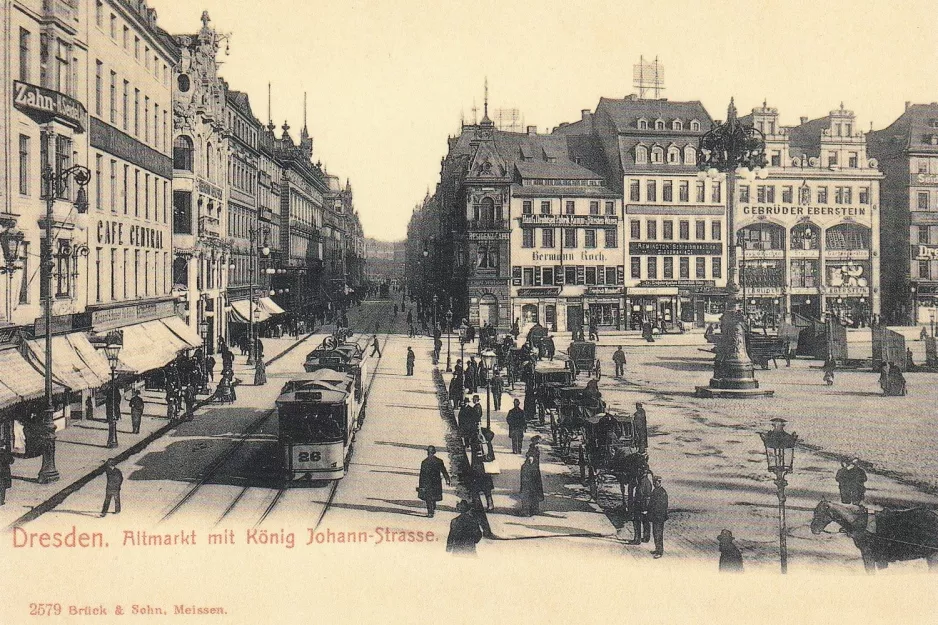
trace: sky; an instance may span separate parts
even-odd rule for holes
[[[581,109],[594,109],[600,97],[622,97],[634,92],[631,70],[642,55],[664,66],[665,97],[672,100],[700,100],[715,119],[723,119],[731,95],[742,115],[764,102],[779,109],[782,124],[797,124],[800,116],[821,117],[841,104],[856,113],[859,129],[884,128],[902,113],[905,102],[938,102],[938,3],[931,1],[767,0],[723,1],[545,0],[541,2],[416,0],[372,1],[348,0],[149,0],[162,27],[172,33],[197,32],[202,10],[208,10],[214,27],[230,34],[230,51],[220,71],[233,88],[249,93],[256,117],[268,121],[267,84],[272,83],[272,118],[278,127],[288,120],[294,139],[303,125],[303,93],[308,92],[308,128],[314,139],[314,160],[321,160],[329,172],[350,179],[366,236],[387,240],[403,239],[412,210],[437,183],[448,136],[459,134],[461,115],[471,122],[474,102],[481,118],[484,81],[488,79],[490,108],[519,108],[526,124],[546,133],[563,121],[578,121]]]

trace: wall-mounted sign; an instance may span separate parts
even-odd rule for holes
[[[618,216],[596,215],[522,215],[520,221],[522,226],[581,226],[614,227],[618,225]]]
[[[938,246],[920,245],[912,246],[912,255],[915,260],[933,260],[938,259]]]
[[[670,241],[668,242],[629,242],[629,251],[630,255],[663,255],[667,256],[694,255],[722,255],[723,247],[722,243],[716,242],[678,242]]]
[[[819,290],[821,294],[829,296],[868,296],[870,291],[869,288],[859,287],[825,287],[821,286]]]
[[[45,122],[51,120],[59,121],[73,128],[80,133],[84,132],[87,125],[87,112],[84,106],[78,101],[64,94],[37,86],[14,80],[13,85],[14,98],[13,102],[15,107],[29,115],[38,117],[40,122]]]
[[[920,173],[912,175],[912,184],[923,185],[938,185],[938,174],[931,174]]]
[[[538,297],[555,296],[559,294],[559,287],[534,287],[532,288],[521,288],[517,290],[517,297]]]
[[[765,215],[788,216],[852,216],[867,216],[867,207],[835,206],[807,206],[785,205],[755,205],[742,207],[742,213],[748,215],[765,216]]]
[[[643,280],[639,282],[639,287],[715,287],[715,281],[711,280]]]
[[[91,311],[91,326],[98,332],[109,329],[171,316],[175,313],[174,300],[157,302],[146,302],[133,305],[121,306],[100,310]]]
[[[471,231],[467,233],[469,241],[491,241],[510,240],[510,232],[506,231],[502,232],[494,231]]]
[[[586,289],[587,294],[594,295],[621,295],[623,291],[623,287],[609,286],[588,286]]]
[[[200,192],[220,201],[223,201],[223,192],[221,188],[201,178],[198,181],[198,187]]]

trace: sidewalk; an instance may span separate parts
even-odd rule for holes
[[[64,497],[101,472],[104,462],[109,458],[124,458],[137,453],[158,438],[175,428],[178,424],[171,424],[166,417],[165,393],[144,390],[145,409],[139,434],[132,434],[128,405],[126,399],[122,406],[122,417],[118,422],[118,448],[107,448],[108,424],[105,420],[84,420],[72,421],[67,428],[56,433],[56,466],[60,474],[59,482],[43,485],[38,483],[37,478],[42,458],[16,459],[12,466],[13,486],[7,491],[6,504],[0,508],[0,527],[7,527],[45,502]],[[299,338],[263,339],[267,361],[277,357],[305,338],[304,334]],[[249,367],[245,364],[246,357],[235,355],[235,378],[249,385],[253,383],[253,366]],[[311,340],[309,350],[313,349],[315,340]],[[204,401],[207,397],[200,394],[199,401]],[[217,382],[219,371],[216,366],[215,377]]]

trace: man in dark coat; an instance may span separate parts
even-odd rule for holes
[[[626,362],[626,358],[621,346],[618,346],[616,351],[614,353],[612,359],[614,363],[615,371],[615,377],[619,378],[624,375],[624,369]]]
[[[195,385],[191,384],[184,390],[184,399],[186,410],[184,420],[189,421],[193,421],[197,397],[196,393],[197,393]]]
[[[848,462],[844,461],[841,462],[841,467],[837,472],[835,478],[838,483],[842,503],[849,504],[861,504],[865,496],[865,483],[867,480],[867,474],[860,465],[858,458],[854,458]]]
[[[413,376],[414,372],[415,359],[415,355],[410,345],[407,349],[406,362],[406,376]]]
[[[457,426],[463,440],[464,445],[468,446],[472,437],[476,435],[476,431],[479,423],[475,421],[475,411],[470,407],[468,398],[463,397],[462,404],[457,416]]]
[[[453,375],[450,382],[449,389],[449,396],[454,408],[459,408],[463,394],[462,378],[461,375]]]
[[[632,505],[633,539],[630,544],[638,544],[650,541],[650,521],[647,514],[651,494],[653,490],[653,484],[647,471],[639,478],[638,483],[635,489]]]
[[[14,461],[14,457],[5,444],[0,450],[0,506],[5,505],[6,490],[12,487],[12,480],[11,465]]]
[[[479,385],[478,377],[479,373],[478,368],[478,364],[472,356],[466,367],[465,376],[465,380],[466,388],[469,393],[476,393],[478,390],[478,383]]]
[[[205,358],[205,365],[207,377],[208,381],[214,382],[214,369],[216,365],[216,361],[213,356],[210,355]]]
[[[544,354],[548,359],[552,361],[555,354],[556,349],[554,341],[552,336],[548,335],[541,342],[541,348]]]
[[[419,498],[425,502],[429,518],[434,516],[437,502],[442,501],[442,481],[445,480],[446,484],[450,485],[451,481],[444,462],[436,456],[436,447],[430,444],[427,448],[427,456],[421,463],[419,480],[417,490]]]
[[[494,408],[498,412],[501,408],[501,403],[504,384],[498,369],[496,367],[492,372],[490,389]]]
[[[132,433],[139,433],[144,409],[144,401],[141,396],[139,390],[134,390],[133,395],[129,401],[130,412],[131,416],[132,428]]]
[[[474,433],[478,433],[480,427],[483,414],[483,409],[478,395],[473,395],[471,409],[473,412],[473,429]]]
[[[433,361],[434,365],[438,364],[440,353],[442,346],[442,340],[437,336],[434,340]]]
[[[374,334],[372,342],[372,351],[369,356],[375,356],[375,353],[380,358],[382,354],[380,350],[378,338],[376,334]]]
[[[451,521],[447,542],[446,551],[458,555],[476,555],[476,544],[482,539],[482,531],[477,520],[471,513],[469,503],[462,499],[457,505],[456,510],[460,514]]]
[[[633,428],[636,443],[640,451],[644,451],[647,447],[648,443],[647,416],[645,411],[641,402],[636,402],[635,406],[636,408],[633,414]]]
[[[719,571],[730,573],[743,573],[743,560],[741,552],[734,542],[734,538],[732,533],[729,529],[724,529],[717,538],[720,553],[719,564]]]
[[[520,400],[516,398],[513,401],[514,406],[508,413],[506,419],[509,430],[509,435],[512,445],[512,453],[518,454],[522,454],[522,445],[524,433],[526,429],[526,420],[524,412],[520,407]]]
[[[529,453],[526,457],[520,473],[520,488],[522,507],[522,514],[525,516],[531,516],[537,514],[539,508],[540,502],[544,500],[544,495],[543,484],[538,462],[536,462],[535,456]]]
[[[108,459],[105,466],[106,482],[106,490],[104,502],[100,516],[103,517],[107,514],[112,498],[115,503],[115,514],[121,513],[121,504],[120,493],[123,480],[123,475],[113,459]]]
[[[664,525],[668,518],[668,496],[667,492],[662,485],[662,478],[656,475],[653,480],[653,489],[648,501],[648,509],[647,516],[651,526],[655,547],[652,553],[656,559],[662,557],[664,552]]]

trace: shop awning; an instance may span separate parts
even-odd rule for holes
[[[43,396],[45,391],[45,380],[42,374],[21,355],[15,348],[0,351],[0,395],[0,408],[5,408],[20,401],[32,400]],[[57,394],[63,392],[64,388],[53,380],[53,393]]]
[[[79,391],[100,387],[107,383],[110,377],[110,369],[106,356],[95,349],[84,334],[74,333],[69,335],[53,336],[52,343],[53,366],[52,371],[54,381],[74,391]],[[26,341],[27,357],[37,370],[45,371],[45,338]]]
[[[232,315],[233,320],[242,323],[247,323],[250,316],[251,302],[248,300],[231,301]],[[253,309],[255,323],[265,321],[270,318],[271,314],[255,302]]]
[[[678,287],[627,287],[626,292],[626,296],[644,295],[667,296],[675,296],[679,295]]]
[[[189,345],[170,330],[165,324],[158,320],[123,327],[123,344],[119,354],[119,359],[122,364],[121,370],[140,374],[160,368],[174,360],[181,349],[188,349]]]
[[[202,346],[202,340],[195,331],[190,328],[180,317],[172,316],[160,320],[174,335],[186,343],[187,348],[194,349]]]
[[[284,314],[286,311],[283,309],[270,298],[268,297],[262,297],[257,300],[261,308],[268,312],[270,316]]]

